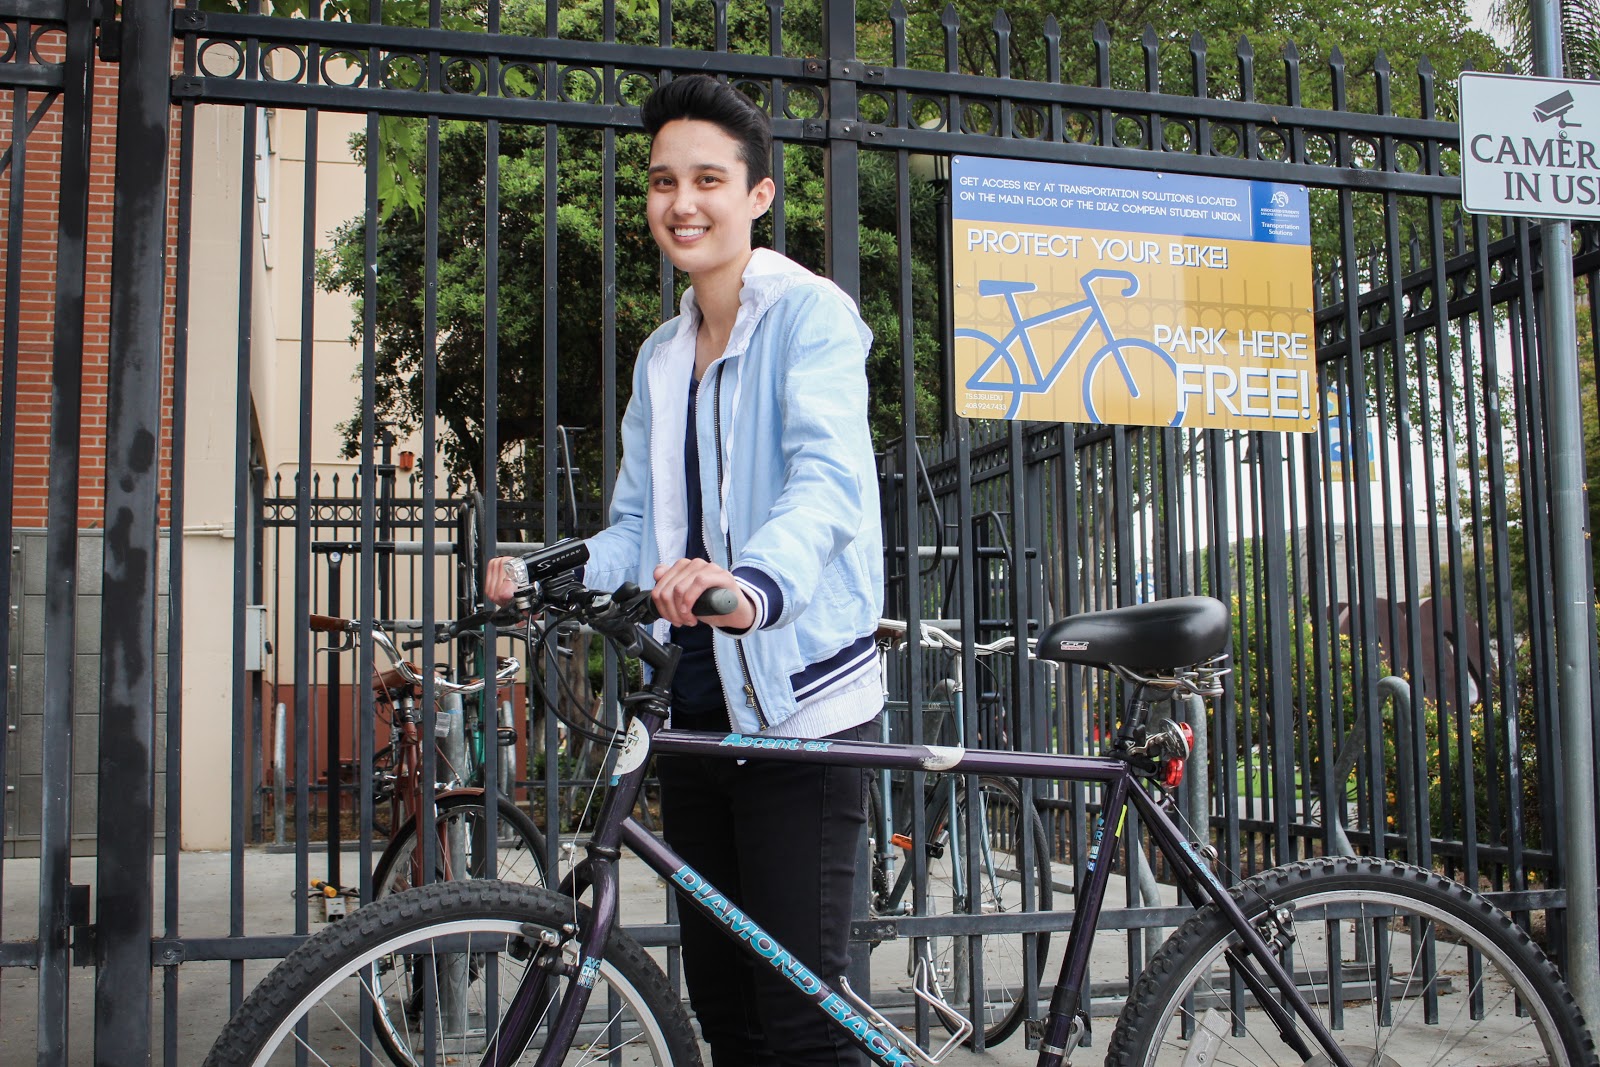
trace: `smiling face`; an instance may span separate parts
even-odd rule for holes
[[[751,254],[751,225],[771,204],[775,186],[769,177],[749,186],[747,168],[740,154],[740,143],[713,122],[683,118],[663,125],[652,142],[647,211],[651,234],[677,269],[687,271],[697,288],[724,281],[737,281]]]

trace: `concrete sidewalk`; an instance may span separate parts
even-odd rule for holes
[[[187,962],[155,976],[152,1063],[163,1066],[169,1039],[176,1065],[199,1065],[231,1012],[231,1000],[248,992],[270,968],[273,961],[250,961],[237,965],[222,961]],[[227,853],[183,853],[179,858],[180,938],[228,937],[233,894],[232,856]],[[244,853],[241,928],[246,935],[288,934],[294,932],[295,856],[252,848]],[[0,1019],[5,1022],[0,1047],[0,1067],[31,1067],[36,1063],[35,1028],[38,1015],[38,987],[34,971],[10,969],[0,972]],[[4,861],[4,906],[0,916],[0,932],[6,940],[27,940],[37,936],[37,860],[11,859]],[[71,973],[69,1024],[70,1057],[60,1067],[89,1067],[93,1062],[94,971],[80,967]],[[650,924],[665,921],[665,889],[661,880],[630,855],[624,862],[623,923]],[[1019,1067],[1036,1063],[1036,1054],[1025,1051],[1020,1033],[984,1055],[956,1049],[942,1062],[959,1067]],[[900,968],[898,955],[880,948],[873,967],[875,1001],[882,995],[895,1000]],[[155,937],[164,937],[165,860],[158,855],[155,866]],[[94,884],[94,860],[74,860],[73,877],[78,884]],[[171,1035],[164,1033],[164,996],[175,996],[177,1026]],[[325,876],[326,854],[312,855],[310,877]],[[340,862],[347,878],[357,865],[355,853],[343,853]],[[943,1031],[934,1031],[935,1046],[943,1040]],[[665,950],[651,950],[664,962]],[[313,921],[313,934],[323,925]]]

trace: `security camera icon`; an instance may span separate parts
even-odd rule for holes
[[[1566,117],[1576,104],[1571,91],[1564,91],[1533,107],[1533,118],[1541,123],[1555,120],[1559,129],[1565,129],[1582,125]]]

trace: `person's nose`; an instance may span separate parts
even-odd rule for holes
[[[676,217],[691,217],[698,213],[697,192],[690,186],[679,186],[674,193],[672,204],[672,215]]]

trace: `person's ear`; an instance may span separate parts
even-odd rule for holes
[[[775,197],[775,184],[770,176],[760,180],[750,191],[751,215],[752,220],[758,219],[768,211]]]

